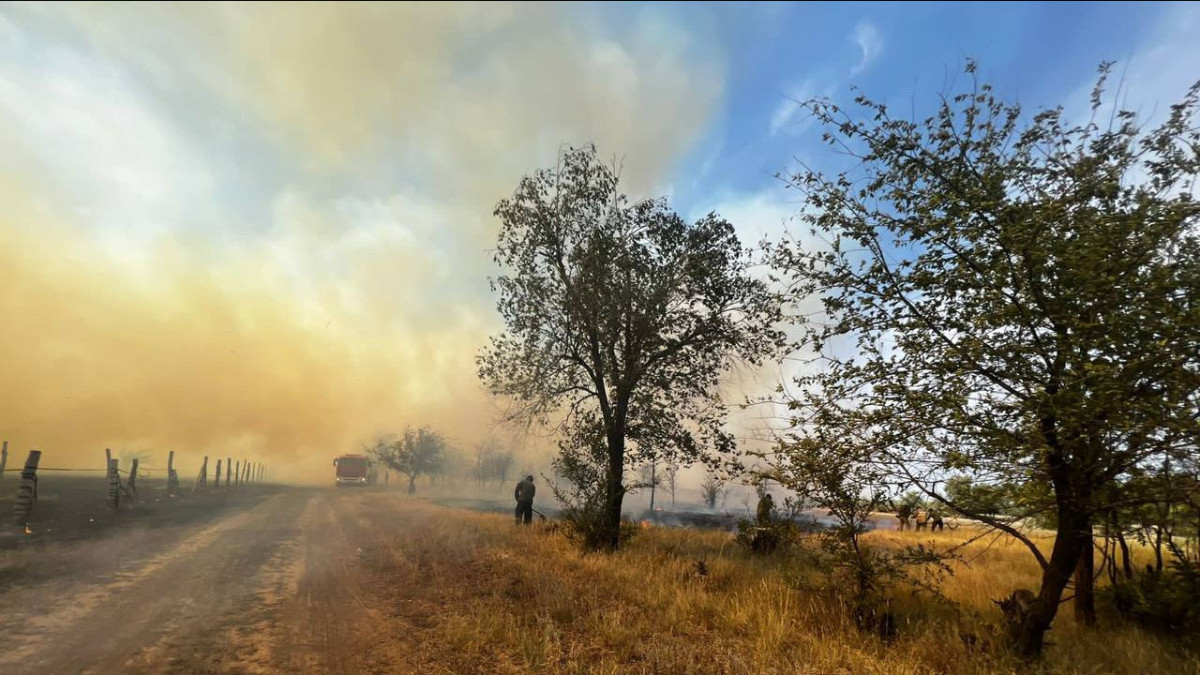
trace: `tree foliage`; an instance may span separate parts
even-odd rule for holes
[[[617,547],[626,466],[649,459],[648,452],[671,452],[687,459],[733,451],[733,439],[722,427],[725,409],[716,390],[719,378],[737,359],[756,364],[782,340],[773,326],[779,315],[778,304],[763,281],[749,275],[750,258],[728,222],[712,213],[689,225],[660,199],[631,201],[620,190],[618,170],[599,161],[593,146],[561,152],[557,166],[523,178],[512,196],[499,202],[494,213],[501,223],[495,258],[501,272],[492,282],[505,328],[478,357],[479,374],[492,393],[512,401],[511,417],[562,424],[560,472],[581,490],[593,491],[591,470],[574,476],[569,471],[601,460],[603,500],[599,507],[606,534],[601,548]],[[593,454],[597,437],[604,443],[603,457]]]
[[[1061,107],[1028,115],[976,80],[974,63],[967,66],[969,86],[941,100],[932,116],[922,120],[898,119],[887,106],[860,95],[850,111],[824,100],[806,103],[830,146],[859,161],[855,169],[830,177],[807,169],[788,179],[806,198],[804,217],[821,246],[788,241],[773,250],[796,298],[819,294],[824,316],[802,319],[805,345],[817,355],[812,372],[799,378],[804,395],[791,402],[798,430],[819,424],[857,435],[869,450],[868,459],[894,481],[1022,539],[1043,570],[1040,591],[1015,634],[1020,653],[1037,655],[1077,563],[1092,552],[1092,524],[1112,506],[1146,498],[1122,487],[1144,467],[1195,462],[1200,411],[1200,209],[1195,198],[1200,167],[1200,136],[1195,121],[1200,85],[1192,88],[1161,125],[1148,129],[1128,110],[1102,114],[1105,65],[1092,99],[1091,118],[1075,123]],[[976,499],[947,494],[945,479],[956,474],[1008,491],[1020,489],[1021,511],[1008,517],[982,512]],[[1057,534],[1048,558],[1017,526],[1020,517],[1040,514],[1053,523]],[[792,443],[784,452],[802,452],[804,445]]]
[[[502,445],[494,439],[490,439],[476,446],[475,450],[474,463],[471,469],[471,475],[481,486],[492,481],[503,488],[508,486],[508,480],[514,464],[515,452],[511,446]]]
[[[415,494],[417,478],[422,475],[431,476],[441,471],[448,447],[444,437],[439,433],[427,427],[409,427],[398,437],[381,437],[370,450],[370,454],[387,467],[409,477],[408,491]]]

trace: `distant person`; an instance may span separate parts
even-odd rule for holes
[[[757,508],[757,517],[758,525],[763,527],[768,526],[771,522],[773,517],[774,505],[772,494],[767,493],[760,498]]]
[[[930,531],[940,531],[944,530],[944,521],[942,516],[940,510],[934,509],[931,510],[929,515],[931,522]]]
[[[532,520],[532,514],[533,510],[532,505],[536,490],[534,483],[534,479],[532,475],[528,475],[525,479],[519,482],[516,486],[514,493],[514,497],[517,502],[515,515],[517,522],[522,522],[525,524],[530,524]]]
[[[917,510],[915,515],[916,531],[920,531],[924,530],[930,519],[929,512],[923,508]]]

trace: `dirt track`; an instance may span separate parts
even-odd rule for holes
[[[378,568],[365,562],[366,551],[379,549],[385,528],[372,528],[396,502],[387,495],[353,490],[296,490],[263,496],[259,502],[205,524],[189,526],[169,537],[142,536],[128,543],[116,538],[78,544],[64,555],[102,561],[26,584],[16,578],[0,588],[0,631],[4,645],[0,654],[0,673],[231,672],[406,672],[410,670],[393,650],[378,649],[383,626],[395,627],[395,621],[380,621],[383,604],[377,603]],[[136,555],[113,555],[112,551],[136,551]]]

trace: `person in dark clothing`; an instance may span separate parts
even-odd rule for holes
[[[757,522],[760,527],[765,527],[771,524],[773,518],[774,504],[772,495],[768,493],[761,497],[757,507]]]
[[[532,505],[536,489],[533,482],[533,476],[529,475],[523,480],[517,484],[514,493],[514,497],[517,502],[515,517],[517,521],[526,524],[530,524],[532,520]]]
[[[931,522],[930,531],[935,531],[944,530],[944,521],[940,511],[935,509],[930,511],[929,516]]]

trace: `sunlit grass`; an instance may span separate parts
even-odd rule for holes
[[[616,555],[583,555],[561,536],[538,527],[518,528],[506,517],[452,510],[404,499],[400,519],[381,538],[395,584],[380,594],[404,628],[392,631],[398,647],[432,672],[891,673],[932,673],[1013,672],[1024,666],[1001,649],[996,631],[998,613],[991,601],[1019,588],[1036,588],[1037,566],[1029,552],[1015,540],[990,538],[970,544],[942,587],[949,604],[899,590],[891,607],[899,618],[899,637],[890,645],[856,630],[840,606],[837,594],[821,587],[802,553],[788,559],[751,557],[733,545],[728,533],[680,529],[649,529]],[[1075,626],[1068,603],[1059,614],[1041,670],[1047,673],[1153,673],[1200,672],[1200,667],[1170,644],[1134,628],[1108,623],[1090,630]],[[872,533],[867,540],[882,547],[924,541],[949,547],[973,534],[964,528],[946,533]],[[703,560],[707,575],[697,574],[697,561]]]

